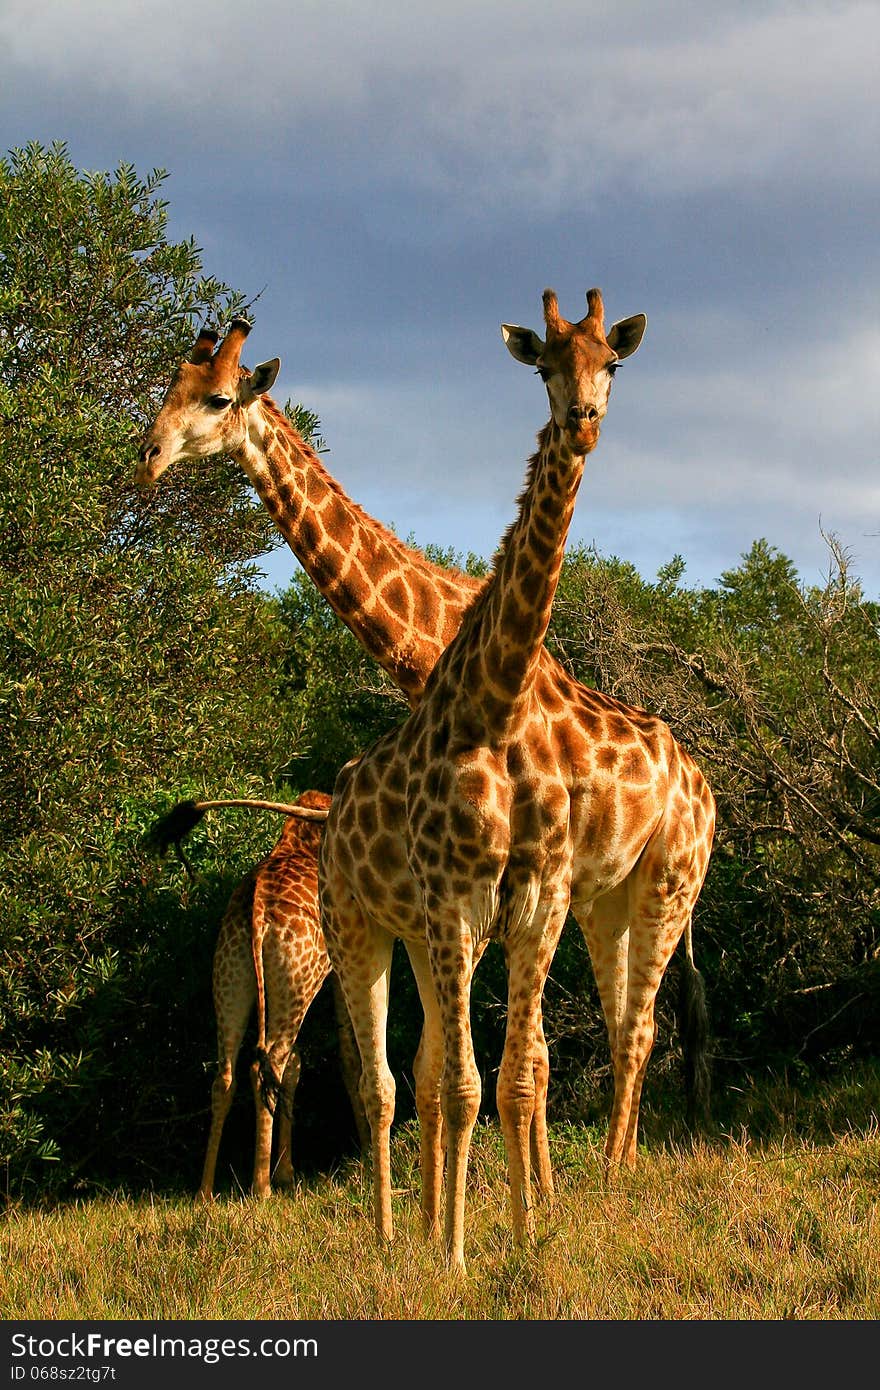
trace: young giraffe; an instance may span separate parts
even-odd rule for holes
[[[403,938],[419,987],[426,1020],[415,1085],[422,1140],[423,1211],[432,1232],[438,1225],[442,1130],[447,1144],[446,1253],[452,1267],[464,1268],[464,1179],[481,1089],[470,1034],[470,991],[474,967],[491,937],[503,944],[509,970],[507,1029],[496,1094],[507,1153],[514,1236],[523,1241],[532,1231],[529,1141],[534,1118],[542,991],[571,900],[577,901],[607,997],[615,1063],[615,1098],[606,1153],[610,1164],[630,1157],[642,1079],[654,1038],[654,1000],[667,963],[687,926],[707,867],[713,817],[712,797],[697,768],[660,721],[610,700],[593,701],[589,726],[574,746],[564,701],[539,689],[541,654],[585,457],[595,446],[617,363],[639,347],[643,318],[604,332],[602,295],[593,289],[585,318],[573,325],[560,316],[555,293],[544,291],[545,341],[514,325],[501,330],[514,357],[536,366],[547,386],[552,416],[539,437],[516,519],[501,543],[492,575],[434,668],[419,704],[404,722],[340,772],[321,845],[319,887],[325,936],[357,1036],[363,1066],[361,1086],[372,1134],[376,1226],[380,1237],[392,1237],[389,1136],[394,1107],[394,1083],[384,1050],[393,939]]]
[[[351,501],[268,394],[281,365],[277,357],[248,372],[238,360],[251,325],[236,318],[222,342],[214,331],[202,330],[190,355],[175,372],[158,415],[145,436],[135,476],[138,485],[152,486],[175,460],[225,454],[239,462],[297,559],[335,611],[415,707],[438,657],[458,631],[464,612],[487,582],[430,563]],[[609,720],[605,743],[629,739],[627,708],[580,684],[542,647],[534,685],[536,699],[552,719],[561,746],[560,768],[574,802],[582,805],[591,785],[593,744]],[[588,946],[605,1018],[613,1062],[627,984],[627,922],[623,901],[616,914],[609,903],[594,911],[590,895],[570,904]],[[702,984],[694,965],[689,928],[685,935],[684,995],[696,1031],[682,1030],[688,1083],[706,1081]],[[545,1116],[549,1064],[541,1033],[536,1056],[536,1113],[532,1155],[542,1195],[553,1195]],[[631,1166],[636,1156],[638,1101],[636,1096],[623,1157]],[[645,325],[643,314],[614,325],[607,336],[610,343]],[[509,329],[508,345],[523,341],[527,361],[540,340],[526,330]],[[689,1095],[689,1113],[706,1107],[706,1095],[698,1090]],[[578,826],[590,838],[589,818],[582,818]],[[623,723],[613,723],[619,710]]]
[[[304,792],[293,805],[249,799],[181,803],[154,827],[149,840],[160,851],[174,843],[183,858],[180,841],[208,809],[235,806],[271,809],[288,815],[280,835],[270,853],[243,877],[232,893],[222,921],[213,959],[213,994],[218,1040],[218,1065],[213,1085],[211,1125],[198,1196],[205,1202],[213,1199],[217,1159],[224,1125],[234,1096],[236,1063],[250,1016],[256,1002],[258,1036],[255,1057],[250,1069],[256,1116],[255,1152],[251,1192],[258,1197],[269,1196],[272,1176],[282,1188],[293,1184],[291,1135],[294,1098],[300,1074],[300,1058],[295,1043],[306,1014],[331,968],[319,916],[317,873],[318,847],[331,798],[315,790]],[[359,1091],[360,1060],[352,1027],[336,976],[331,974],[343,1079],[353,1108],[362,1151],[369,1147],[369,1133]],[[276,1164],[272,1171],[273,1116],[277,1116]]]

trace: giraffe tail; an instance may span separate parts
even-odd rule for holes
[[[686,1122],[690,1132],[707,1131],[711,1124],[710,1108],[711,1084],[709,1019],[703,977],[696,968],[693,951],[692,923],[689,917],[684,934],[685,954],[684,963],[679,976],[678,1021],[683,1053],[686,1100]]]
[[[180,801],[167,813],[153,822],[142,837],[142,844],[147,851],[163,856],[172,846],[191,879],[193,875],[192,868],[183,850],[182,842],[200,822],[208,810],[229,807],[242,807],[268,810],[306,820],[325,821],[329,812],[325,809],[251,798],[231,799],[198,801],[190,799]]]
[[[205,813],[205,807],[193,800],[183,800],[152,824],[142,837],[142,843],[146,851],[163,857],[172,846],[190,881],[194,881],[195,875],[192,866],[183,848],[182,841],[202,819]]]
[[[270,1054],[266,1044],[267,1022],[263,948],[266,913],[262,881],[258,870],[256,878],[251,921],[251,949],[256,982],[256,1008],[258,1036],[254,1054],[257,1071],[260,1099],[270,1113],[274,1115],[280,1100],[282,1107],[286,1104],[281,1085],[281,1078],[277,1076],[271,1064]]]
[[[268,1051],[265,1046],[257,1045],[255,1049],[255,1058],[258,1068],[259,1090],[260,1097],[267,1110],[274,1115],[278,1104],[285,1108],[286,1100],[279,1079],[272,1068]]]
[[[164,855],[172,845],[182,858],[181,842],[203,818],[208,807],[193,800],[183,800],[178,803],[167,813],[155,821],[144,834],[142,843],[146,849],[159,855]]]

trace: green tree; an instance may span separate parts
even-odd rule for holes
[[[247,310],[243,297],[203,273],[194,241],[169,242],[160,170],[142,179],[125,163],[111,175],[74,169],[64,146],[28,145],[0,161],[0,650],[2,654],[0,746],[0,1154],[10,1185],[67,1180],[85,1171],[105,1176],[167,1172],[199,1146],[174,1117],[205,1104],[203,1062],[211,1059],[210,953],[230,881],[269,847],[278,822],[244,816],[221,836],[209,829],[194,850],[203,874],[187,905],[181,875],[144,857],[138,842],[151,817],[179,795],[264,793],[288,758],[291,742],[268,672],[274,669],[287,638],[274,602],[259,589],[256,560],[280,540],[239,469],[177,468],[155,493],[142,496],[132,485],[137,442],[199,326]]]
[[[831,1066],[856,1055],[875,1055],[880,1026],[880,862],[876,814],[880,805],[880,709],[875,695],[880,679],[879,606],[866,598],[838,541],[830,537],[828,582],[805,586],[789,559],[762,539],[712,589],[688,588],[678,559],[649,583],[623,562],[580,551],[568,556],[555,608],[553,642],[582,680],[663,717],[698,760],[715,793],[719,811],[715,848],[696,916],[696,951],[707,977],[720,1057],[739,1071],[804,1065]]]

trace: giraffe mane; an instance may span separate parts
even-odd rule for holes
[[[490,570],[490,578],[500,566],[506,553],[519,520],[521,510],[532,487],[539,462],[549,433],[554,428],[552,421],[548,421],[537,437],[538,447],[528,461],[524,482],[516,500],[516,514],[505,530],[493,557]]]
[[[531,488],[548,432],[554,427],[549,420],[538,435],[538,448],[528,461],[525,477],[521,490],[516,500],[516,513],[504,532],[493,556],[488,575],[481,589],[476,593],[464,612],[460,632],[464,633],[471,630],[480,622],[482,613],[485,607],[491,600],[492,587],[519,521],[522,507]],[[432,684],[434,677],[432,672],[427,681]]]

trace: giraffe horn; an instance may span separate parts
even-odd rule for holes
[[[557,294],[550,288],[544,290],[542,297],[545,323],[548,332],[559,333],[564,325],[559,312]]]
[[[592,319],[604,335],[604,306],[601,291],[597,288],[591,288],[586,294],[588,309],[587,317],[581,322],[585,323]]]
[[[219,333],[203,327],[199,333],[197,340],[187,360],[194,364],[201,364],[209,360],[213,353],[214,348],[219,338]]]
[[[229,329],[216,354],[216,361],[222,365],[237,365],[244,341],[251,330],[251,324],[246,320],[237,317],[232,320]]]

